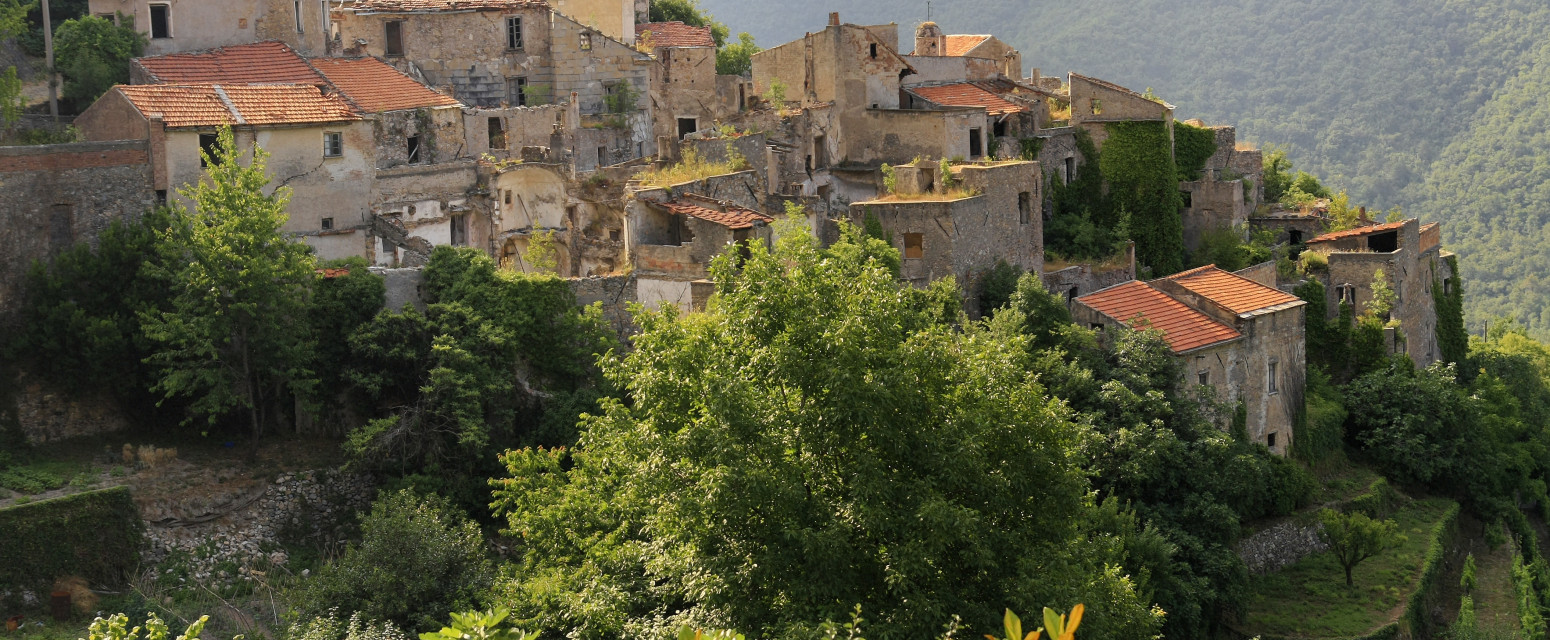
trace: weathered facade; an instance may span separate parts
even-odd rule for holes
[[[1329,318],[1337,318],[1342,302],[1359,314],[1368,309],[1374,297],[1374,283],[1381,279],[1394,293],[1393,306],[1386,319],[1398,322],[1389,347],[1395,352],[1406,354],[1419,366],[1427,366],[1441,358],[1436,335],[1437,318],[1436,303],[1433,297],[1433,284],[1440,286],[1454,275],[1447,260],[1452,254],[1441,250],[1439,223],[1422,226],[1418,220],[1411,220],[1375,225],[1321,235],[1308,242],[1307,250],[1323,254],[1328,260],[1328,269],[1315,275],[1325,285]]]
[[[88,7],[91,14],[113,20],[124,20],[149,38],[144,52],[151,56],[249,43],[262,40],[279,40],[307,55],[321,55],[326,52],[329,29],[328,0],[91,0]]]

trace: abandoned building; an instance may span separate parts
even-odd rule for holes
[[[1249,438],[1284,456],[1291,448],[1295,421],[1302,406],[1306,372],[1304,300],[1210,265],[1148,282],[1132,281],[1077,298],[1072,317],[1079,323],[1093,328],[1126,327],[1158,329],[1182,367],[1182,385],[1196,386],[1208,399],[1245,410]]]
[[[263,40],[278,40],[307,55],[322,55],[326,53],[330,28],[328,0],[223,0],[216,2],[201,0],[89,0],[88,9],[91,14],[120,23],[124,21],[147,37],[145,54],[156,55],[208,49]]]

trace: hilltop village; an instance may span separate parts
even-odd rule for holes
[[[1285,456],[1304,396],[1308,304],[1289,292],[1309,276],[1322,280],[1329,318],[1392,291],[1386,348],[1424,366],[1439,360],[1432,282],[1455,280],[1435,222],[1361,220],[1356,227],[1330,234],[1318,209],[1288,210],[1266,200],[1261,152],[1239,142],[1232,126],[1176,122],[1173,106],[1150,94],[1075,73],[1048,77],[994,35],[947,34],[943,25],[855,25],[831,13],[802,38],[754,54],[748,75],[718,75],[710,28],[647,21],[647,0],[347,0],[343,2],[91,0],[92,13],[148,31],[147,56],[133,61],[130,84],[114,87],[74,120],[84,142],[0,149],[0,199],[9,204],[0,237],[0,312],[16,306],[26,266],[180,196],[179,189],[199,181],[219,127],[232,127],[239,149],[264,148],[273,183],[292,190],[287,231],[325,259],[360,257],[387,276],[390,307],[416,301],[419,272],[435,246],[473,247],[515,271],[551,271],[567,278],[581,303],[599,302],[620,331],[629,331],[628,303],[698,309],[714,291],[707,268],[728,247],[775,241],[782,221],[793,218],[823,242],[834,242],[843,223],[874,229],[900,250],[902,278],[915,286],[953,277],[971,318],[984,314],[974,293],[999,262],[1039,275],[1084,327],[1147,326],[1160,330],[1186,371],[1180,385],[1202,385],[1244,408],[1251,439]],[[1161,229],[1108,257],[1084,259],[1046,255],[1046,230],[1058,192],[1078,182],[1090,154],[1129,140],[1114,137],[1136,124],[1164,136],[1166,155],[1182,168],[1176,182],[1177,214],[1131,210],[1130,228]],[[1275,233],[1276,243],[1326,258],[1318,275],[1289,274],[1269,262],[1237,271],[1170,264],[1220,230]],[[1199,141],[1185,154],[1182,129]]]

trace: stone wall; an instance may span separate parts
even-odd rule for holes
[[[1180,182],[1179,189],[1187,195],[1189,203],[1181,214],[1185,249],[1192,252],[1198,250],[1204,234],[1217,229],[1235,229],[1246,224],[1248,211],[1244,197],[1243,180],[1221,181],[1209,178],[1191,182]]]
[[[1043,272],[1042,277],[1046,290],[1065,298],[1069,308],[1075,298],[1135,279],[1134,246],[1132,242],[1127,249],[1125,258],[1119,265],[1109,266],[1102,263],[1077,264],[1054,271]]]
[[[1275,260],[1264,262],[1232,273],[1271,288],[1278,288],[1278,274]]]
[[[568,279],[578,305],[585,306],[601,302],[603,313],[611,328],[622,337],[626,337],[638,331],[628,310],[629,304],[638,302],[639,287],[634,274],[576,278]]]
[[[1237,547],[1237,553],[1254,575],[1262,575],[1273,572],[1290,565],[1307,556],[1327,550],[1328,546],[1319,539],[1318,533],[1323,526],[1304,524],[1294,519],[1288,519],[1241,540]]]
[[[538,92],[548,86],[553,97],[553,58],[550,51],[550,11],[540,6],[509,11],[462,11],[415,13],[358,13],[352,10],[335,10],[332,15],[339,27],[345,55],[368,55],[381,57],[412,77],[448,91],[467,106],[496,107],[508,101],[508,79],[523,78],[529,87]],[[402,21],[404,56],[387,57],[385,49],[385,24],[391,21]],[[522,18],[522,49],[507,49],[506,20],[507,16]]]
[[[29,444],[39,444],[77,437],[115,432],[128,428],[130,424],[116,403],[102,395],[86,394],[79,396],[57,392],[42,380],[30,379],[23,374],[14,381],[17,391],[15,398],[16,417],[23,435]]]
[[[610,90],[610,86],[624,84],[637,96],[633,109],[650,113],[651,106],[648,97],[652,62],[649,56],[628,45],[557,13],[553,17],[551,51],[555,96],[574,95],[583,114],[598,114],[607,111],[604,96],[619,89]],[[649,130],[644,133],[642,140],[651,137]]]
[[[0,201],[5,212],[0,218],[0,326],[19,304],[25,275],[33,260],[44,260],[82,240],[95,245],[98,235],[116,220],[132,221],[157,204],[146,141],[100,142],[0,148]]]
[[[407,304],[422,311],[426,308],[423,286],[424,277],[422,268],[386,268],[372,267],[370,271],[384,278],[386,295],[384,309],[399,311]]]
[[[327,21],[323,3],[307,0],[297,3],[290,0],[224,0],[217,2],[198,0],[89,0],[90,14],[125,14],[125,20],[139,31],[148,33],[150,26],[150,4],[165,4],[169,5],[170,37],[149,39],[143,54],[152,56],[274,39],[283,41],[304,55],[324,55],[326,46]]]

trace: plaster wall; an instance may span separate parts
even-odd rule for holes
[[[654,310],[659,308],[663,305],[677,306],[680,310],[686,312],[692,309],[692,283],[685,280],[670,280],[656,279],[640,276],[637,280],[637,287],[636,298],[645,308]]]
[[[1130,91],[1119,89],[1072,73],[1069,78],[1069,92],[1071,103],[1072,125],[1081,127],[1088,131],[1099,150],[1109,134],[1103,124],[1109,122],[1132,121],[1165,121],[1171,134],[1173,112],[1167,105],[1152,101]]]
[[[988,122],[984,109],[962,109],[947,111],[917,111],[868,109],[852,117],[843,119],[841,125],[844,162],[867,164],[882,163],[899,164],[908,163],[918,156],[930,159],[955,158],[970,159],[970,132],[977,128],[982,139],[981,151],[988,150]]]
[[[1198,250],[1203,236],[1210,231],[1223,228],[1235,229],[1248,223],[1248,211],[1244,197],[1243,180],[1222,181],[1206,179],[1192,182],[1181,182],[1179,186],[1181,191],[1189,194],[1190,206],[1183,208],[1182,218],[1184,245],[1189,252]]]
[[[634,0],[553,0],[551,5],[558,12],[573,19],[577,22],[599,30],[609,37],[624,42],[633,44],[635,40],[635,13]]]
[[[283,41],[304,55],[321,55],[325,53],[328,24],[326,0],[154,0],[89,0],[89,13],[96,15],[123,13],[136,30],[150,35],[150,4],[169,5],[170,37],[149,39],[143,55],[152,56],[199,50],[271,39]]]
[[[544,105],[539,107],[467,108],[463,110],[463,129],[466,135],[465,154],[471,157],[481,157],[488,152],[499,159],[520,158],[523,147],[548,147],[556,126],[563,126],[564,107],[560,105]],[[490,118],[499,119],[504,137],[504,148],[491,148],[490,143]]]
[[[633,106],[635,110],[649,114],[651,107],[648,94],[652,62],[649,56],[636,50],[631,46],[602,34],[565,16],[556,14],[552,20],[550,51],[552,56],[555,95],[562,98],[574,93],[583,114],[598,114],[608,111],[604,99],[610,85],[627,84],[637,97]],[[641,139],[650,136],[649,127]],[[589,43],[591,49],[582,49]]]

